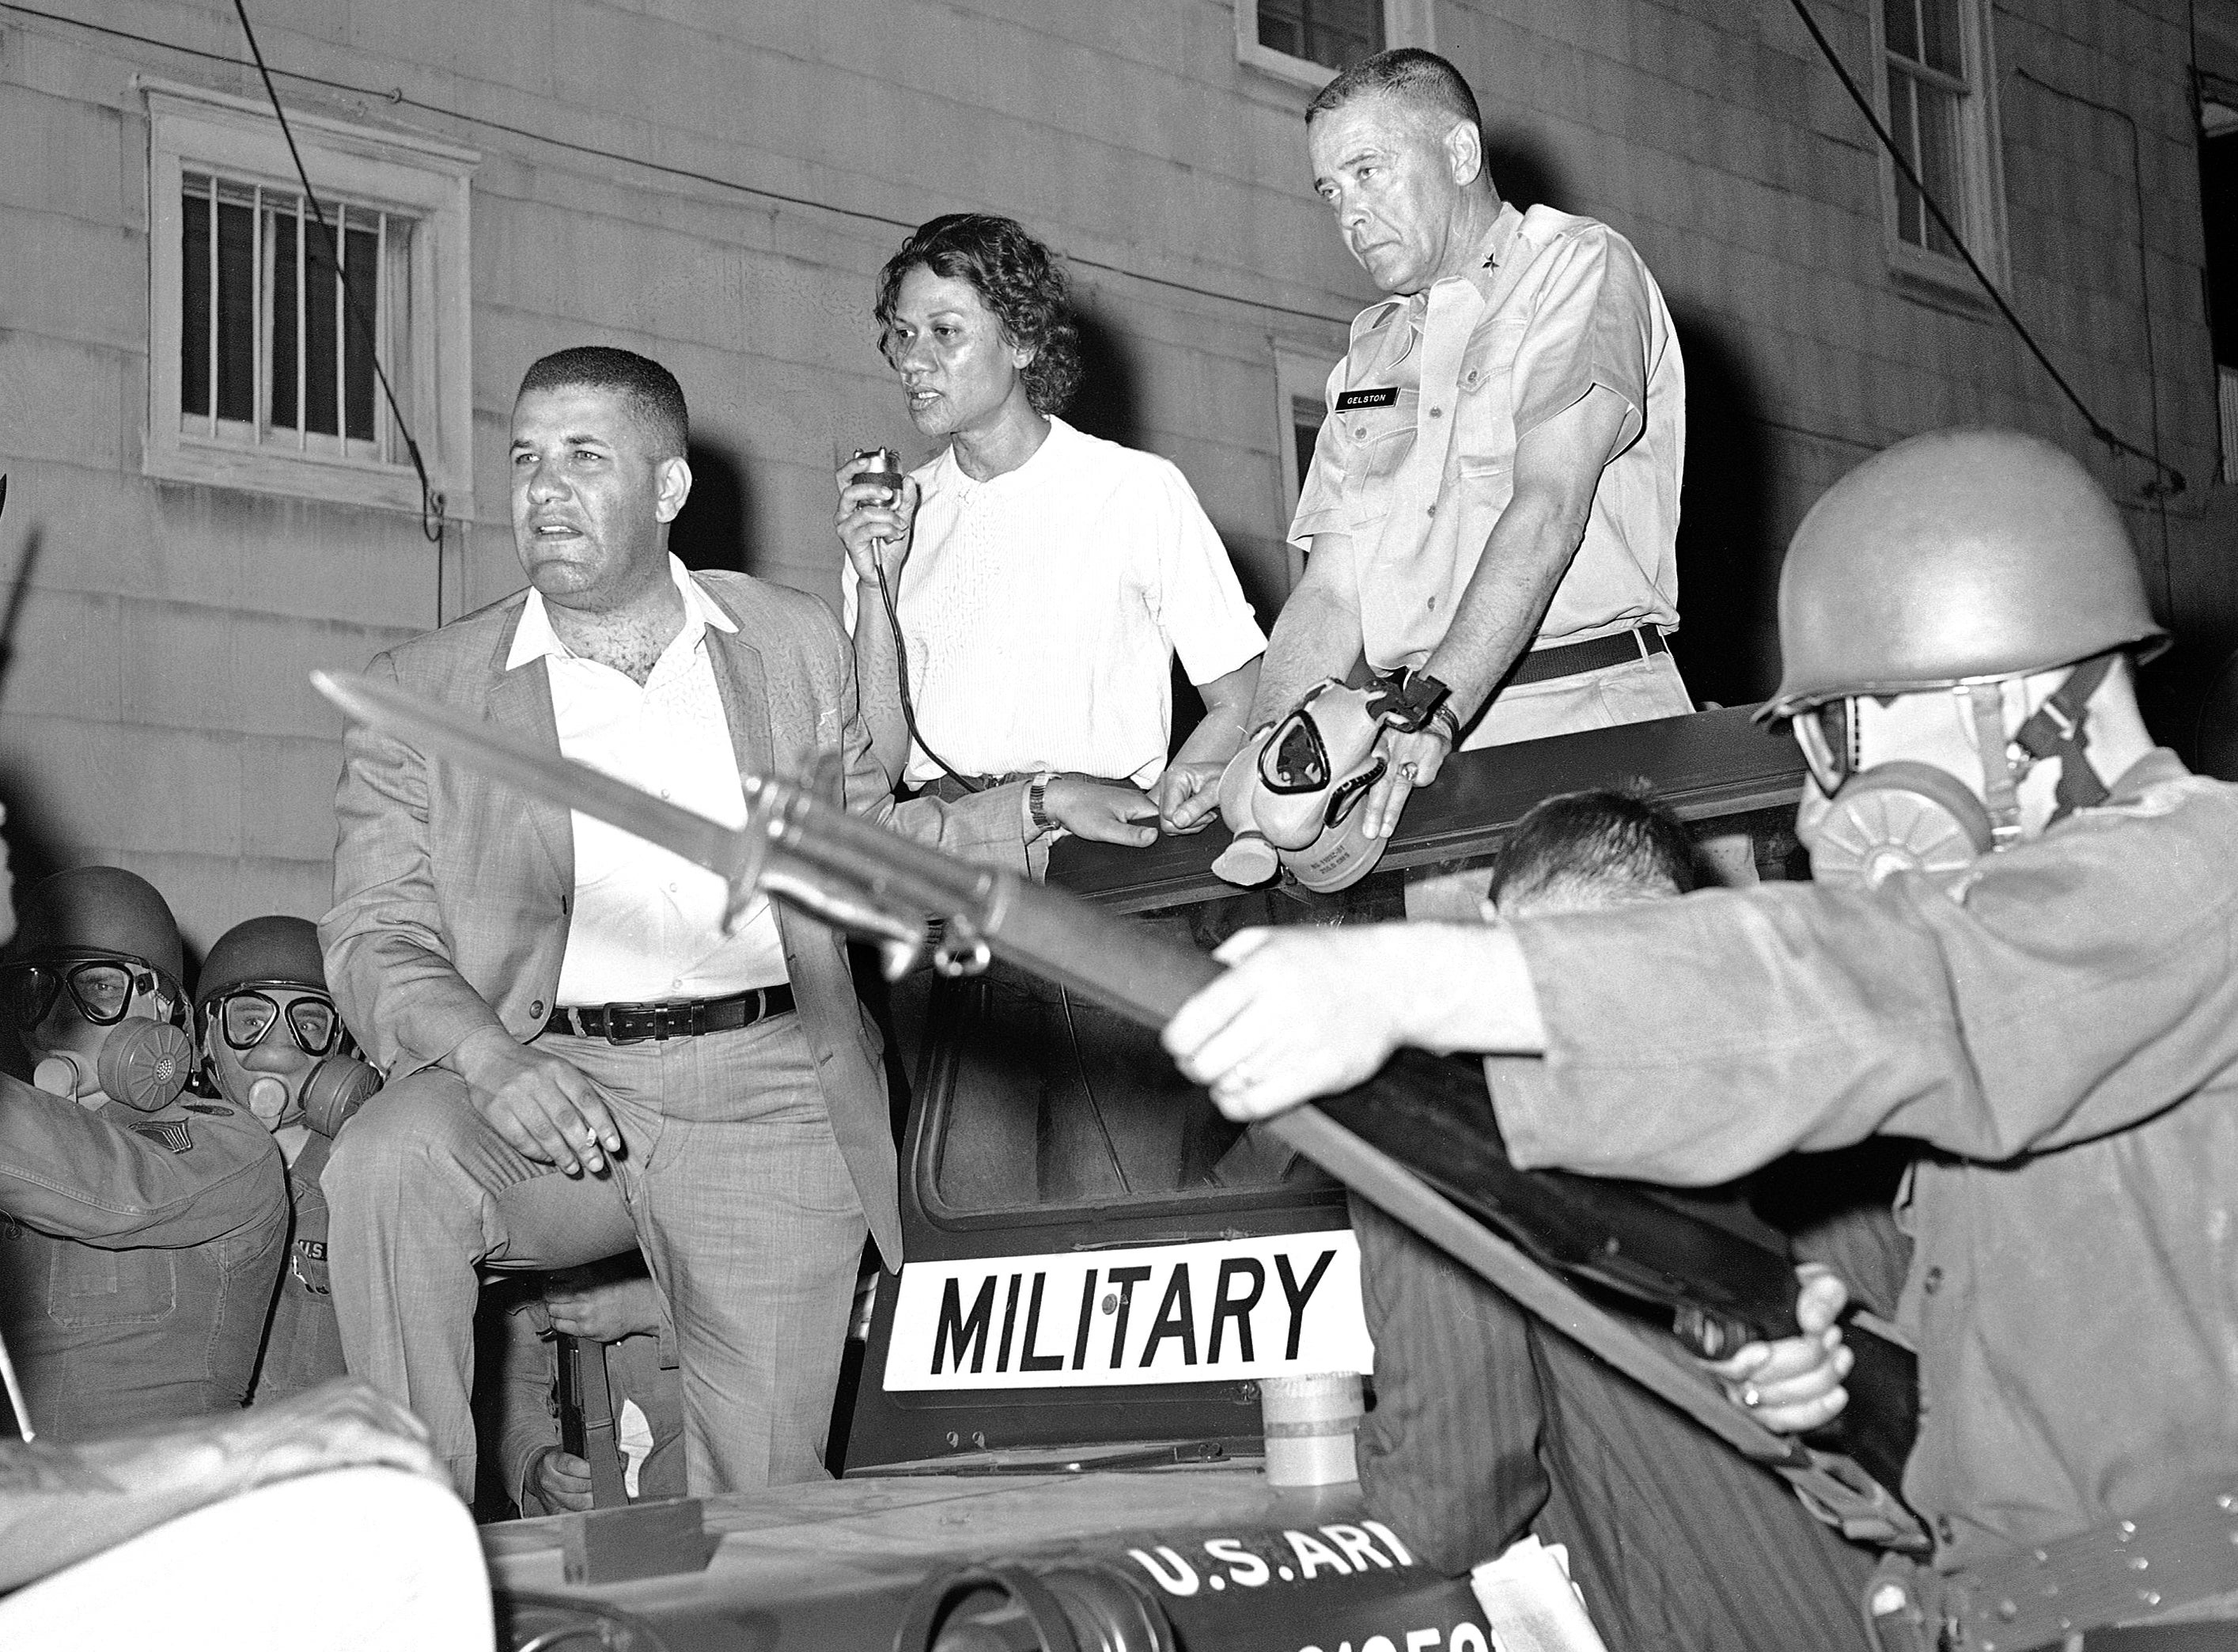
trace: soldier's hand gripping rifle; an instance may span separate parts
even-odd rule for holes
[[[1910,1355],[1853,1325],[1846,1335],[1856,1354],[1840,1456],[1777,1434],[1730,1403],[1705,1374],[1568,1284],[1589,1281],[1672,1313],[1678,1337],[1706,1358],[1725,1357],[1746,1342],[1794,1335],[1797,1283],[1788,1258],[1617,1183],[1514,1167],[1506,1158],[1480,1067],[1407,1049],[1364,1085],[1260,1125],[1749,1456],[1787,1477],[1808,1503],[1854,1536],[1893,1546],[1925,1547],[1924,1533],[1888,1488],[1897,1483],[1915,1414]],[[996,956],[1156,1029],[1225,966],[1208,956],[1011,872],[958,859],[849,813],[837,798],[837,771],[821,783],[741,775],[749,820],[735,832],[594,770],[496,733],[485,723],[374,680],[314,673],[314,684],[348,714],[429,755],[467,765],[533,795],[607,821],[725,877],[735,914],[758,889],[880,946],[891,977],[926,956],[946,975],[973,973]]]

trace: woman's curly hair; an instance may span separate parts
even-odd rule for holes
[[[893,332],[898,289],[908,271],[919,265],[944,278],[966,281],[1001,325],[1006,342],[1034,353],[1020,373],[1033,409],[1046,415],[1063,410],[1076,389],[1082,375],[1077,328],[1063,270],[1047,248],[1012,219],[987,214],[956,214],[939,216],[918,227],[880,272],[875,309],[881,351],[894,362]]]

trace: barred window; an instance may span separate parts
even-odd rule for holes
[[[407,428],[451,518],[472,515],[468,211],[473,153],[420,134],[373,128],[291,108],[290,118],[325,227],[308,205],[284,137],[267,105],[200,89],[142,79],[150,116],[149,262],[151,325],[145,470],[157,476],[419,513],[423,495],[406,443]],[[394,388],[394,411],[375,377],[376,360]]]
[[[409,355],[409,251],[415,221],[407,215],[324,199],[325,230],[294,191],[189,170],[182,179],[180,416],[182,428],[198,436],[377,463],[407,463],[401,437],[373,372],[376,351],[385,368]]]

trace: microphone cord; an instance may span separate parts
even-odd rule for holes
[[[985,779],[974,780],[963,774],[927,742],[919,729],[912,701],[907,651],[894,593],[890,584],[883,560],[876,556],[875,550],[883,547],[883,541],[874,541],[874,558],[879,589],[893,639],[896,652],[900,704],[907,732],[915,747],[923,751],[945,775],[971,794],[985,790],[989,783]]]

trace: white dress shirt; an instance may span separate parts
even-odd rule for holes
[[[556,1002],[567,1005],[713,998],[785,981],[788,974],[775,917],[765,898],[757,895],[732,934],[722,929],[728,888],[721,877],[594,818],[573,812],[574,898]],[[548,674],[561,753],[731,827],[742,826],[747,815],[732,741],[705,640],[707,627],[735,633],[736,624],[699,589],[680,561],[671,556],[671,572],[685,604],[684,627],[657,660],[643,687],[620,671],[570,653],[553,631],[541,594],[529,591],[507,661],[509,670],[541,658]]]

